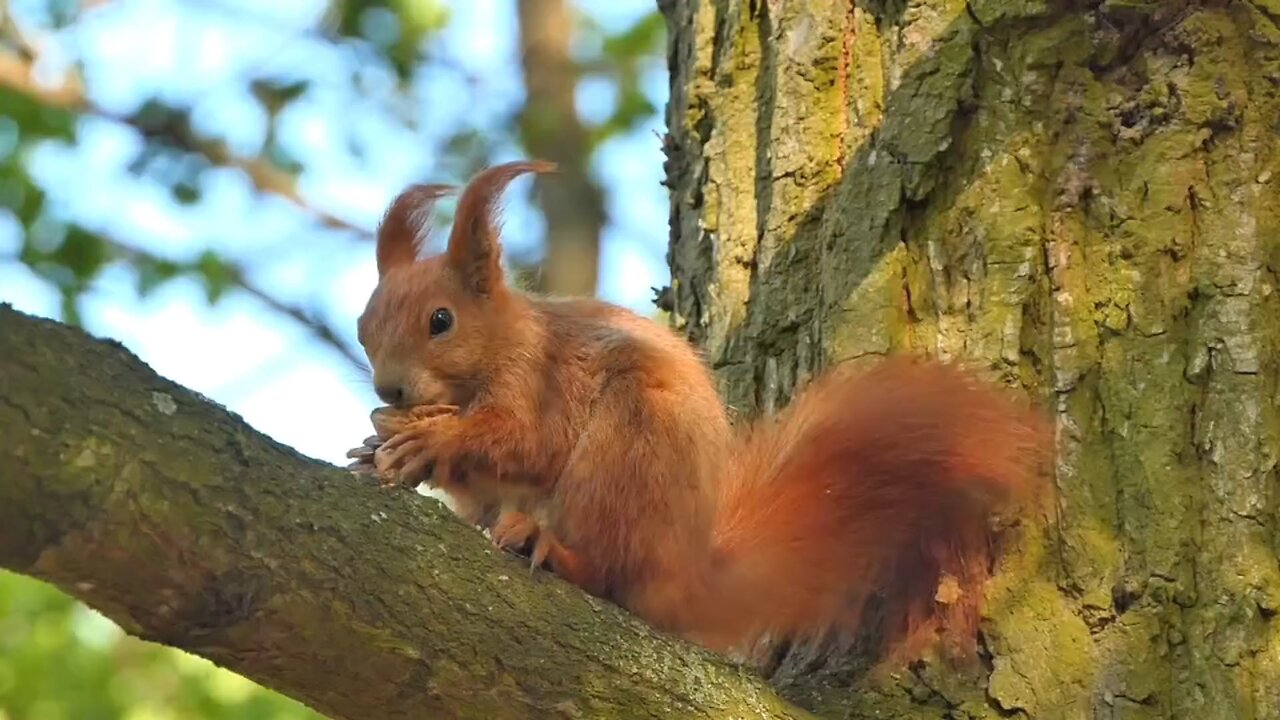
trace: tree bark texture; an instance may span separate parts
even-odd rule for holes
[[[999,380],[1026,388],[1055,414],[1058,457],[1053,517],[1005,562],[990,589],[983,638],[990,662],[977,679],[925,665],[885,681],[853,676],[840,662],[787,659],[774,678],[788,697],[822,714],[879,717],[1280,718],[1280,533],[1276,532],[1280,426],[1280,2],[1038,2],[1034,0],[665,0],[672,77],[667,168],[672,194],[673,321],[705,348],[730,403],[749,415],[780,407],[806,378],[835,363],[906,351],[977,362]]]
[[[273,442],[203,398],[159,377],[116,343],[96,341],[67,326],[26,316],[0,304],[0,531],[0,566],[51,582],[106,614],[134,636],[188,650],[291,696],[332,717],[362,720],[393,718],[799,718],[807,715],[781,701],[759,677],[687,645],[657,636],[624,612],[490,547],[489,542],[456,519],[436,501],[410,492],[387,492]]]

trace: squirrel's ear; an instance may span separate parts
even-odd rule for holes
[[[404,191],[392,202],[378,228],[376,246],[376,259],[379,278],[395,267],[415,262],[421,246],[428,236],[426,231],[428,216],[437,199],[454,191],[454,187],[447,185],[413,185]]]
[[[448,247],[449,262],[462,277],[468,288],[480,295],[487,295],[502,283],[499,234],[498,205],[502,192],[511,181],[520,175],[531,172],[540,173],[553,172],[556,168],[555,164],[543,161],[520,161],[495,166],[479,172],[467,186],[459,199]]]

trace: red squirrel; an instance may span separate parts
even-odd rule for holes
[[[750,655],[763,638],[817,639],[863,632],[868,601],[877,598],[878,635],[889,649],[945,629],[962,647],[975,648],[981,587],[991,563],[991,517],[1035,489],[1046,444],[1045,424],[1025,404],[949,365],[896,357],[858,374],[831,372],[812,382],[778,418],[733,429],[708,369],[693,346],[663,325],[595,299],[548,299],[517,292],[503,281],[497,205],[508,182],[525,173],[553,171],[549,162],[507,163],[481,171],[462,191],[445,253],[420,259],[426,224],[423,217],[448,186],[412,186],[394,201],[378,229],[376,253],[379,282],[357,324],[377,393],[389,406],[373,413],[378,433],[362,452],[386,483],[415,486],[426,479],[449,495],[461,516],[488,529],[498,547],[529,549],[531,560],[594,595],[613,601],[657,627],[727,654]]]

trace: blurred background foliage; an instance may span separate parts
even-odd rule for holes
[[[0,0],[0,301],[121,340],[155,369],[242,414],[252,425],[312,456],[336,462],[364,434],[373,399],[366,386],[353,323],[374,283],[371,238],[380,215],[395,193],[412,182],[461,182],[485,164],[529,156],[554,160],[562,172],[513,185],[506,215],[507,260],[519,285],[551,293],[593,294],[651,313],[652,288],[665,284],[666,196],[661,183],[661,109],[666,99],[664,28],[652,0],[270,0]],[[0,720],[316,717],[304,708],[202,660],[126,637],[113,624],[47,585],[0,572]],[[447,203],[435,222],[448,223]]]
[[[176,720],[182,718],[253,720],[298,720],[322,717],[294,701],[264,689],[205,660],[174,649],[147,644],[125,636],[112,622],[49,586],[9,573],[0,572],[0,718],[42,720]]]

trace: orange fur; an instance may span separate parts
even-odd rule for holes
[[[379,236],[379,284],[360,320],[360,335],[379,383],[393,383],[403,391],[401,408],[384,412],[375,464],[384,475],[412,485],[428,478],[458,500],[469,520],[491,527],[500,546],[530,546],[533,558],[589,592],[615,601],[657,626],[722,651],[750,652],[765,638],[851,637],[870,630],[893,652],[945,626],[959,645],[971,649],[991,551],[990,518],[1038,486],[1037,463],[1047,446],[1042,422],[1030,410],[952,366],[896,358],[861,374],[831,373],[811,385],[776,422],[764,421],[740,436],[732,430],[709,372],[693,348],[670,331],[628,311],[593,299],[555,300],[520,295],[502,283],[495,205],[504,187],[519,174],[551,169],[546,163],[511,163],[484,171],[463,191],[447,253],[424,260],[398,249],[412,225],[388,220]],[[437,309],[451,312],[453,327],[431,337],[429,319]],[[413,200],[399,199],[388,218],[402,217]]]
[[[453,191],[452,185],[415,185],[400,194],[388,209],[380,226],[376,257],[379,274],[384,274],[390,267],[410,263],[415,260],[426,237],[426,217],[436,200]]]

